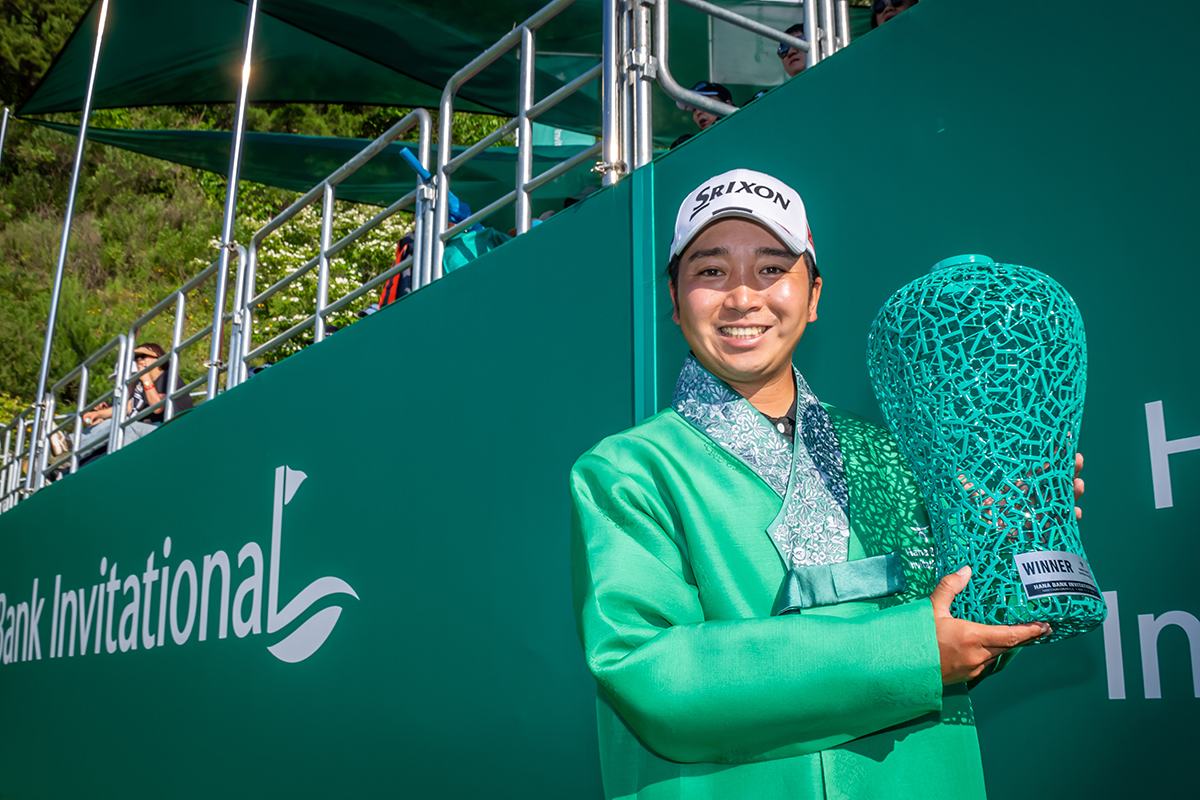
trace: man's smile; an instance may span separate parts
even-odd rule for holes
[[[769,326],[724,326],[719,328],[721,335],[732,338],[745,339],[757,337],[765,333]]]

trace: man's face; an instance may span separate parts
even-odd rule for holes
[[[784,70],[789,78],[794,77],[804,71],[807,65],[807,54],[803,51],[798,50],[794,48],[788,48],[787,52],[783,55],[782,60]]]
[[[701,131],[705,130],[717,121],[719,117],[713,113],[697,108],[693,110],[693,119],[695,123]]]
[[[701,365],[736,389],[755,390],[777,381],[791,381],[791,356],[808,323],[816,319],[821,286],[819,277],[810,291],[808,273],[803,258],[793,255],[782,241],[762,225],[742,218],[726,218],[709,225],[692,241],[681,256],[677,284],[670,289],[675,308],[673,316]]]

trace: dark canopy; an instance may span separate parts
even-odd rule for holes
[[[436,108],[444,85],[452,74],[545,4],[543,0],[494,0],[468,3],[439,0],[262,0],[251,92],[251,101],[357,103]],[[238,0],[121,0],[112,3],[94,101],[95,108],[234,101],[247,7]],[[671,71],[687,87],[702,79],[726,83],[739,105],[761,88],[777,85],[783,78],[772,44],[680,5],[671,4]],[[537,32],[537,94],[539,99],[596,64],[600,57],[602,0],[578,0]],[[99,8],[94,5],[19,113],[34,114],[81,109]],[[518,60],[511,53],[467,83],[459,93],[455,109],[515,115]],[[550,126],[598,134],[601,119],[596,83],[539,119]],[[768,24],[783,27],[803,17],[800,5],[759,0],[717,0],[719,4]],[[689,116],[656,88],[654,95],[656,141],[661,145],[694,128]],[[869,9],[851,9],[852,34],[856,37],[869,30]]]
[[[250,99],[259,102],[344,102],[384,105],[436,107],[448,77],[484,50],[485,43],[395,0],[377,0],[379,19],[363,20],[329,8],[322,20],[308,15],[311,32],[271,16],[270,11],[276,4],[264,3],[256,40]],[[111,3],[94,99],[96,108],[193,103],[231,102],[236,99],[247,7],[236,0],[123,0]],[[46,75],[18,111],[22,115],[81,109],[100,7],[94,3]],[[460,94],[457,109],[515,115],[518,60],[510,54],[469,83]],[[568,99],[540,119],[557,127],[591,130],[600,119],[595,91]],[[546,62],[556,73],[539,70],[536,82],[542,97],[599,61],[595,58],[556,57]],[[295,14],[312,10],[298,2]],[[357,47],[345,47],[346,40],[357,41]]]
[[[250,132],[246,136],[242,167],[242,179],[301,192],[312,188],[362,149],[369,140]],[[88,135],[89,140],[221,174],[228,169],[230,133],[221,131],[129,130],[91,128]],[[416,187],[414,172],[399,155],[400,147],[415,145],[395,142],[338,186],[337,198],[385,207]],[[486,150],[453,174],[452,191],[475,209],[480,209],[515,186],[516,147],[499,147]],[[590,164],[584,164],[534,192],[534,211],[560,210],[564,199],[580,192],[587,185],[599,186],[599,178],[589,172]],[[534,146],[534,172],[538,174],[585,149],[581,146]],[[512,211],[508,210],[487,221],[492,227],[511,228]],[[37,123],[75,136],[77,127],[38,121]]]

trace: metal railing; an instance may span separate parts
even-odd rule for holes
[[[254,233],[247,248],[243,268],[239,268],[235,288],[235,323],[238,331],[237,344],[230,350],[236,353],[226,385],[231,387],[247,379],[250,362],[281,346],[309,328],[314,328],[314,344],[326,338],[326,318],[341,310],[399,272],[413,266],[414,289],[430,272],[428,238],[432,231],[432,192],[427,178],[417,171],[417,187],[335,242],[332,238],[335,212],[336,187],[414,127],[418,128],[417,161],[427,176],[429,172],[432,126],[431,115],[424,109],[416,109],[408,114],[325,179]],[[414,254],[332,302],[328,300],[331,258],[397,213],[414,204]],[[321,234],[316,254],[297,269],[290,272],[261,292],[256,291],[259,252],[265,239],[319,199],[322,204]],[[286,330],[257,345],[254,339],[254,319],[257,308],[315,268],[319,271],[315,310]]]
[[[705,0],[650,0],[655,5],[654,38],[655,60],[649,65],[664,92],[673,99],[723,117],[740,110],[735,106],[684,88],[673,77],[669,68],[669,3],[675,2],[801,51],[807,53],[807,66],[811,66],[849,44],[849,23],[848,0],[836,0],[836,11],[833,0],[820,0],[818,14],[818,2],[806,2],[804,6],[806,39],[796,37],[740,15]]]
[[[67,435],[70,426],[71,446],[56,458],[48,446],[39,449],[38,473],[33,486],[35,490],[43,487],[49,474],[59,469],[72,473],[78,468],[80,459],[85,453],[81,453],[81,441],[84,430],[83,415],[99,408],[101,403],[107,403],[113,410],[114,423],[110,426],[108,439],[104,443],[111,451],[120,447],[118,410],[123,410],[126,396],[124,380],[129,370],[130,349],[125,334],[118,334],[55,383],[47,395],[47,440],[56,433]],[[115,351],[113,375],[115,380],[112,388],[89,401],[88,397],[93,369]],[[58,395],[77,378],[78,382],[77,398],[75,412],[55,416]]]
[[[0,468],[0,513],[41,487],[54,470],[74,471],[79,465],[83,414],[110,400],[114,413],[108,444],[110,451],[121,448],[127,426],[161,410],[165,422],[175,415],[175,400],[205,384],[205,400],[218,394],[222,372],[227,390],[248,379],[250,365],[312,327],[314,344],[328,335],[328,319],[400,272],[411,269],[413,290],[442,278],[444,243],[509,204],[515,204],[516,228],[519,235],[532,228],[531,195],[545,184],[593,160],[606,186],[653,159],[652,83],[657,83],[670,98],[724,116],[739,109],[681,87],[669,69],[669,3],[674,2],[807,53],[809,67],[849,44],[848,0],[813,0],[804,4],[805,38],[797,38],[703,0],[604,0],[603,52],[599,63],[540,100],[535,97],[536,32],[576,0],[553,0],[459,70],[447,82],[441,97],[436,174],[431,174],[432,119],[427,111],[417,108],[254,233],[245,248],[231,241],[257,4],[250,0],[219,259],[152,307],[124,333],[105,344],[53,385],[45,400],[19,413],[4,429]],[[418,128],[417,154],[404,153],[417,175],[417,187],[339,239],[333,240],[337,186],[413,128]],[[452,151],[452,122],[456,95],[463,85],[515,48],[518,52],[517,116],[455,156]],[[601,140],[538,175],[533,174],[532,124],[535,119],[596,80],[601,83]],[[330,260],[397,213],[414,207],[413,254],[330,302]],[[451,216],[453,174],[466,163],[511,134],[516,134],[518,155],[514,188],[474,213]],[[323,211],[316,255],[260,292],[257,288],[259,255],[266,239],[319,199]],[[316,269],[317,287],[314,310],[283,331],[259,342],[254,335],[255,319],[268,300]],[[152,365],[139,371],[130,362],[137,334],[160,315],[174,312],[170,349]],[[126,408],[131,383],[162,364],[168,373],[168,396],[130,417]],[[215,278],[212,323],[184,337],[188,295],[210,278]],[[210,348],[204,375],[179,386],[180,354],[207,338]],[[116,352],[116,385],[97,398],[87,399],[90,376],[96,365]],[[74,411],[56,418],[53,410],[59,394],[80,382]],[[74,446],[69,454],[49,457],[49,437],[70,430]],[[238,261],[229,311],[225,297],[234,253]],[[8,122],[7,108],[0,126],[0,155]],[[228,363],[222,359],[222,348],[228,346]]]
[[[30,462],[34,407],[31,405],[17,414],[3,429],[3,451],[0,463],[0,512],[7,511],[18,503],[25,491],[23,484]]]
[[[604,145],[599,142],[535,177],[532,173],[532,120],[601,77],[604,71],[604,60],[539,101],[535,101],[534,82],[536,66],[535,32],[576,0],[553,0],[453,75],[445,86],[440,103],[436,215],[431,252],[433,279],[442,278],[444,245],[449,239],[511,203],[516,204],[516,231],[518,235],[528,232],[532,224],[530,194],[541,186],[601,154]],[[520,71],[519,75],[517,116],[456,156],[452,156],[452,122],[455,96],[462,86],[509,51],[519,46]],[[487,148],[514,132],[517,136],[518,156],[515,188],[490,204],[453,225],[449,225],[449,200],[453,173]]]
[[[231,352],[241,334],[240,325],[235,312],[226,310],[227,281],[222,280],[222,260],[216,260],[165,298],[132,323],[129,329],[128,342],[135,342],[140,331],[166,312],[171,311],[173,315],[171,342],[165,354],[148,367],[128,375],[124,381],[131,383],[156,367],[167,364],[168,380],[168,393],[162,400],[144,409],[135,416],[126,420],[122,409],[120,421],[122,430],[130,422],[139,421],[162,408],[164,422],[169,421],[175,414],[174,401],[203,384],[206,388],[205,399],[211,399],[219,392],[219,376],[227,370],[227,363],[220,358],[224,341],[223,330],[226,322],[232,322],[229,346]],[[183,339],[188,295],[211,278],[215,279],[212,322]],[[206,370],[202,376],[180,387],[175,387],[179,380],[179,354],[206,339],[210,344],[210,357],[204,363]],[[246,249],[236,245],[231,249],[238,255],[239,273],[246,260]],[[124,437],[118,436],[115,446],[120,447]]]
[[[69,474],[78,470],[80,459],[90,454],[81,449],[81,438],[85,430],[83,416],[107,402],[112,411],[109,433],[105,441],[91,444],[88,451],[104,446],[109,453],[124,447],[126,432],[130,425],[161,413],[163,423],[175,417],[177,399],[200,390],[204,399],[211,399],[220,389],[220,375],[226,372],[226,362],[211,359],[213,353],[220,354],[224,345],[224,326],[232,321],[228,347],[236,347],[241,335],[235,312],[229,310],[221,291],[228,283],[218,279],[223,264],[218,258],[131,323],[127,334],[118,334],[53,384],[45,399],[46,413],[32,476],[27,472],[28,489],[35,491],[43,487],[52,473],[59,471]],[[159,321],[168,321],[171,334],[163,355],[139,371],[133,361],[133,350],[140,334]],[[163,367],[167,377],[167,390],[159,400],[129,415],[130,387],[157,367]],[[211,321],[191,334],[185,335],[190,296],[210,281],[215,285]],[[198,377],[181,385],[180,368],[181,356],[189,350],[208,343],[210,359],[204,360],[205,371]],[[113,388],[96,397],[88,399],[95,366],[106,361],[114,353],[112,370]],[[73,411],[56,416],[58,397],[77,382],[76,403]],[[49,445],[51,436],[69,431],[71,438],[70,451],[54,456]],[[239,267],[246,261],[245,249],[235,245]]]

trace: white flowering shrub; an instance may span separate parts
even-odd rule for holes
[[[397,240],[412,230],[412,215],[402,212],[387,219],[330,259],[327,305],[331,304],[393,265]],[[255,294],[259,294],[315,257],[318,252],[322,214],[319,201],[307,207],[264,241],[258,252]],[[314,267],[253,308],[253,349],[315,314],[320,267]],[[334,221],[332,243],[365,223],[378,212],[377,208],[338,201]],[[380,287],[376,287],[337,312],[326,317],[327,326],[342,328],[357,321],[357,312],[379,299]],[[275,362],[304,348],[314,337],[314,328],[310,326],[262,357],[264,362]],[[258,230],[267,220],[253,220],[250,227]]]

